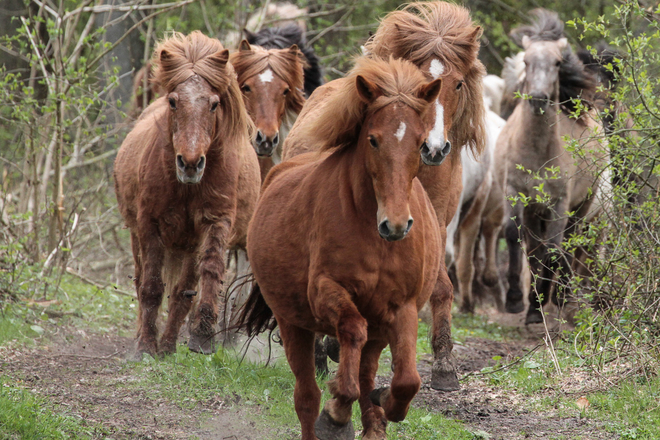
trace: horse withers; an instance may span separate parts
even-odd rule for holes
[[[299,156],[274,167],[264,183],[264,189],[248,233],[248,251],[257,285],[249,298],[244,318],[250,334],[263,329],[273,315],[278,323],[287,359],[296,378],[294,398],[304,440],[354,439],[351,417],[352,402],[359,400],[365,439],[385,439],[386,422],[404,420],[411,401],[422,384],[416,368],[417,313],[433,292],[440,266],[441,240],[434,208],[416,176],[419,166],[419,151],[429,132],[423,118],[437,99],[442,80],[428,81],[414,65],[404,60],[361,59],[326,104],[323,112],[311,125],[326,141],[319,152]],[[319,417],[320,391],[315,380],[314,361],[315,332],[336,336],[341,346],[339,368],[330,385],[332,396]],[[391,388],[373,390],[380,352],[389,344],[392,350],[394,373]]]
[[[131,242],[135,265],[135,284],[139,301],[136,355],[174,352],[179,331],[197,296],[199,301],[191,322],[190,349],[205,353],[213,352],[217,323],[221,317],[221,328],[226,326],[224,300],[218,308],[218,299],[223,290],[225,251],[229,248],[245,248],[247,227],[258,198],[260,183],[257,159],[249,138],[251,123],[245,109],[233,69],[228,62],[229,55],[220,42],[196,31],[187,36],[176,34],[160,43],[154,51],[155,81],[167,93],[146,108],[122,145],[115,161],[115,187],[120,211],[131,232]],[[165,292],[169,299],[169,314],[163,335],[157,343],[156,317]]]

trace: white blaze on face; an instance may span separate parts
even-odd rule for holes
[[[261,74],[258,75],[259,79],[264,83],[269,83],[273,78],[274,77],[272,71],[269,69],[266,70],[266,71]]]
[[[435,59],[434,58],[431,62],[430,69],[429,69],[433,79],[436,79],[440,77],[444,72],[444,66],[439,60]]]
[[[446,140],[444,130],[444,109],[439,99],[435,103],[435,122],[433,127],[428,136],[427,142],[429,149],[432,153],[442,150],[444,148]],[[435,59],[431,61],[431,63],[429,71],[434,79],[438,79],[444,71],[444,66],[439,60]]]
[[[401,122],[399,127],[395,134],[395,136],[399,142],[401,142],[405,134],[407,126],[406,125],[404,122]]]

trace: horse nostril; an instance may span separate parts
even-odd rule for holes
[[[197,164],[197,170],[200,171],[204,169],[205,165],[205,156],[201,156]]]
[[[382,237],[386,237],[390,235],[389,221],[388,220],[384,220],[379,224],[378,229],[379,233]]]
[[[183,158],[181,154],[178,154],[176,158],[176,163],[178,168],[183,171],[184,169],[185,171],[185,164],[183,160]]]
[[[413,225],[413,219],[414,218],[410,217],[407,223],[406,234],[410,231]]]
[[[451,142],[448,140],[445,145],[442,151],[443,156],[447,156],[451,151]]]
[[[277,146],[279,142],[279,133],[276,133],[273,138],[272,141],[273,146]]]
[[[258,129],[257,134],[255,140],[257,144],[261,144],[265,139],[261,131],[259,130]]]

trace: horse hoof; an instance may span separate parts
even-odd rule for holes
[[[324,343],[327,355],[334,363],[339,363],[340,357],[340,346],[339,342],[337,338],[329,336],[325,338]]]
[[[372,390],[369,396],[369,397],[371,401],[374,405],[382,407],[382,402],[383,394],[390,389],[388,388],[390,387],[383,387],[376,389]]]
[[[442,370],[439,368],[433,368],[432,371],[431,388],[435,390],[446,392],[460,390],[460,385],[456,373],[452,368],[450,371]]]
[[[355,440],[355,432],[351,421],[344,425],[337,424],[331,417],[328,412],[324,409],[320,414],[314,425],[316,437],[320,440]]]
[[[191,334],[190,338],[188,342],[188,346],[191,351],[207,355],[215,353],[216,349],[213,335],[201,335]]]
[[[521,312],[524,311],[524,303],[522,299],[522,298],[519,300],[515,301],[511,301],[507,300],[505,304],[505,311],[508,313],[512,314],[516,314]]]
[[[543,317],[542,313],[538,310],[534,310],[530,309],[527,314],[525,322],[525,325],[543,323]]]

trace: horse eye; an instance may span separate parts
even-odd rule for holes
[[[556,65],[558,68],[561,64],[561,60],[557,60],[559,61],[556,61]]]
[[[243,85],[241,88],[241,90],[245,93],[247,93],[251,91],[251,88],[247,85]]]
[[[456,87],[456,90],[460,90],[461,89],[464,82],[465,81],[460,81]]]
[[[215,112],[218,106],[218,102],[213,102],[211,106],[211,112]]]
[[[173,98],[169,98],[169,103],[170,107],[172,110],[176,110],[176,100]]]
[[[290,90],[289,88],[286,88],[283,93],[284,96],[287,96],[289,94]]]
[[[370,145],[374,148],[378,148],[378,144],[376,140],[373,136],[369,136],[369,141]]]

